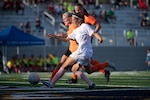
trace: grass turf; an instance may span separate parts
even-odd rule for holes
[[[100,72],[95,73],[88,75],[90,74],[85,73],[92,81],[96,83],[96,88],[116,88],[133,87],[150,87],[150,72],[146,71],[127,71],[125,72],[111,72],[110,80],[109,84],[106,84],[106,80],[103,74],[99,73]],[[31,85],[28,81],[28,77],[30,73],[20,73],[18,74],[12,73],[10,74],[1,74],[0,77],[0,86],[21,86],[38,87],[43,86],[40,81],[37,85]],[[71,78],[72,73],[68,72],[56,83],[55,87],[78,88],[86,88],[88,85],[83,81],[79,78],[78,79],[78,83],[76,84],[69,84],[65,83],[66,80]],[[49,78],[51,74],[50,72],[37,72],[42,80],[49,80]]]

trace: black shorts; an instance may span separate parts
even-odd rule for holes
[[[68,48],[65,53],[64,56],[65,54],[68,58],[70,55],[71,54],[73,53],[68,49],[70,48]]]

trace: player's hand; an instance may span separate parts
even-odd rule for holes
[[[103,43],[103,39],[101,39],[97,41],[100,43]]]
[[[55,35],[51,34],[46,35],[50,38],[55,38]]]
[[[103,43],[103,39],[99,42],[102,43]]]

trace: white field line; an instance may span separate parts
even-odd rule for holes
[[[116,87],[148,87],[146,86],[139,86],[127,85],[106,85],[108,84],[104,85],[96,84],[96,86],[103,86]],[[71,85],[84,86],[86,86],[86,84],[81,84],[77,83],[79,84],[68,84]],[[62,85],[63,87],[64,83],[55,83],[58,85]],[[88,85],[87,84],[87,86],[88,86]]]
[[[140,86],[126,85],[108,85],[110,84],[106,85],[108,84],[104,85],[96,84],[96,86],[103,86],[116,87],[147,87],[145,86]],[[60,83],[59,82],[55,84],[57,85],[61,85],[64,86],[64,84],[67,88],[67,84],[68,85],[72,86],[70,85],[83,86],[87,86],[88,88],[88,85],[83,83],[84,84],[78,84],[80,83],[76,84],[72,84]],[[13,84],[17,83],[16,84],[18,83],[19,84],[31,84],[28,82],[15,82],[5,81],[1,81],[1,83],[12,83],[10,84],[15,83]],[[38,84],[42,84],[40,81]],[[37,85],[33,86],[35,85],[32,86],[35,87]],[[0,86],[2,88],[4,86]]]

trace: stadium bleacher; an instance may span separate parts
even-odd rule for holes
[[[93,44],[95,46],[104,46],[103,48],[95,47],[94,46],[96,52],[95,57],[96,58],[101,61],[106,60],[108,57],[113,61],[111,62],[120,63],[117,65],[121,67],[119,68],[126,68],[123,66],[130,66],[130,64],[135,67],[139,66],[139,68],[144,64],[140,62],[144,62],[145,65],[145,53],[146,47],[150,46],[149,37],[150,39],[150,30],[142,28],[140,25],[139,14],[143,11],[138,9],[132,8],[124,8],[122,9],[116,9],[115,12],[117,19],[115,24],[112,23],[108,24],[101,22],[102,29],[98,32],[104,37],[104,42],[101,44],[97,44],[97,43],[94,39]],[[53,39],[49,39],[46,35],[48,33],[56,33],[60,31],[65,31],[60,25],[61,21],[62,23],[61,16],[57,16],[53,17],[58,21],[54,25],[50,24],[47,19],[44,15],[44,11],[47,11],[47,4],[42,4],[44,5],[37,5],[36,7],[26,6],[25,7],[25,11],[24,15],[18,14],[18,15],[14,12],[2,11],[4,10],[0,9],[0,31],[10,25],[14,25],[18,27],[20,21],[26,22],[29,21],[31,22],[31,26],[34,31],[32,34],[39,37],[44,38],[46,43],[46,46],[39,47],[20,47],[20,55],[27,52],[29,56],[32,53],[36,54],[34,55],[39,55],[39,53],[42,53],[44,48],[43,47],[47,48],[45,54],[50,53],[56,53],[56,51],[59,56],[63,53],[62,50],[67,47],[63,47],[68,45],[69,44],[65,42],[59,42]],[[130,47],[130,46],[127,42],[125,36],[125,32],[131,28],[132,28],[136,34],[137,34],[136,39],[138,43],[138,46],[144,46],[139,48],[139,51],[137,50],[138,48]],[[40,14],[42,25],[45,29],[44,35],[40,33],[36,30],[35,25],[35,20],[38,15]],[[134,55],[130,59],[126,57],[128,59],[126,60],[119,58],[122,57],[120,53],[124,53],[128,50],[132,50],[134,51],[128,53],[133,54]],[[8,47],[8,56],[7,58],[9,59],[14,55],[16,54],[16,47]],[[111,5],[103,5],[102,7],[98,9],[94,9],[97,14],[98,14],[101,9],[107,9],[107,10],[111,8]],[[115,51],[116,54],[112,53],[111,51]],[[128,54],[123,55],[128,57]],[[139,60],[134,61],[136,60],[138,56]],[[135,54],[135,49],[136,51],[137,54]],[[125,63],[128,62],[131,61],[130,63]],[[90,12],[90,9],[87,10]],[[149,14],[150,16],[150,12],[148,12]],[[54,47],[53,49],[50,47]],[[115,57],[113,56],[111,55],[115,55]],[[43,55],[44,57],[44,52]]]
[[[150,45],[147,38],[150,36],[150,30],[142,28],[140,25],[140,19],[138,18],[140,13],[143,11],[138,9],[126,7],[125,8],[119,9],[115,9],[115,13],[117,17],[116,23],[115,24],[113,23],[107,24],[102,22],[101,24],[102,28],[100,31],[100,32],[104,37],[106,41],[101,45],[106,46],[129,46],[126,41],[125,34],[124,32],[129,30],[131,28],[136,32],[138,33],[136,37],[139,43],[140,44],[144,42],[144,45]],[[4,29],[5,28],[10,25],[14,25],[18,27],[21,21],[25,23],[28,21],[32,22],[31,23],[31,27],[33,31],[33,35],[43,38],[46,40],[46,45],[53,45],[54,40],[50,41],[46,36],[46,34],[50,32],[52,33],[56,33],[59,31],[63,30],[58,24],[62,22],[61,17],[62,16],[54,16],[55,19],[57,19],[55,25],[50,24],[46,19],[43,13],[45,12],[43,11],[47,11],[47,5],[49,4],[42,4],[40,5],[36,5],[35,7],[25,6],[25,11],[24,15],[18,14],[18,16],[15,12],[3,11],[4,10],[0,9],[0,30]],[[37,16],[39,16],[41,17],[42,25],[45,29],[45,33],[44,35],[38,32],[35,27],[35,20]],[[113,6],[109,5],[104,5],[99,8],[100,9],[95,9],[96,14],[98,15],[100,10],[104,9],[108,10]],[[59,42],[60,45],[67,45],[69,44]],[[87,10],[90,12],[90,9]],[[92,45],[96,45],[95,43]],[[141,36],[142,34],[142,38]],[[150,16],[150,13],[149,14]]]

